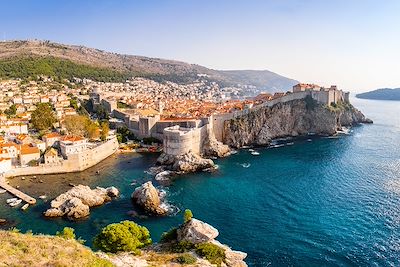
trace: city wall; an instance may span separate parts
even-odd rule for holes
[[[164,129],[163,139],[164,149],[164,153],[171,155],[181,155],[190,152],[197,154],[201,154],[203,145],[208,137],[209,133],[210,124],[207,124],[197,128],[185,128],[177,125],[170,127]]]
[[[97,164],[103,160],[110,156],[117,151],[119,146],[116,137],[114,137],[101,144],[82,153],[78,154],[71,155],[67,160],[63,160],[61,163],[57,164],[50,165],[42,164],[38,166],[31,167],[15,168],[5,174],[6,177],[34,175],[54,174],[61,173],[79,172],[89,168]]]

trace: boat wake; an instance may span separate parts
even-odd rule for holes
[[[249,163],[244,163],[240,164],[243,168],[248,168],[252,165]]]

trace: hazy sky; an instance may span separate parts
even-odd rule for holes
[[[325,85],[336,84],[340,87],[353,91],[362,91],[383,87],[400,87],[400,0],[394,0],[314,0],[263,0],[178,0],[106,1],[100,0],[84,1],[64,0],[66,1],[0,0],[0,27],[1,39],[43,39],[70,44],[79,44],[115,52],[181,60],[217,69],[267,69],[297,80]]]

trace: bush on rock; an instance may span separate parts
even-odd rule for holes
[[[152,242],[148,229],[133,222],[129,221],[121,221],[123,222],[111,224],[103,228],[99,234],[95,238],[93,243],[96,248],[101,250],[105,252],[110,252],[115,253],[119,251],[133,252],[136,254],[140,253],[139,249],[151,244]]]
[[[226,259],[225,252],[222,248],[214,244],[210,243],[201,243],[196,245],[196,253],[200,256],[208,260],[210,263],[215,264],[219,267],[225,260]]]

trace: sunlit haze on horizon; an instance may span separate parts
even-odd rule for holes
[[[187,1],[170,0],[148,1],[42,1],[2,0],[1,4],[0,29],[1,39],[11,40],[20,39],[36,39],[49,40],[61,43],[82,45],[114,52],[179,60],[216,69],[265,69],[302,82],[317,83],[324,86],[335,84],[340,88],[356,92],[385,87],[400,87],[400,77],[398,73],[400,58],[400,1],[391,0],[383,1],[340,0],[336,1],[302,1],[298,0],[266,1],[191,0]]]

